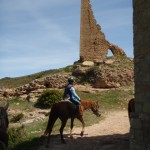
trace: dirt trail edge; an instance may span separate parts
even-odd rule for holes
[[[41,146],[38,150],[129,150],[129,121],[127,111],[123,110],[125,111],[115,111],[107,112],[107,114],[105,114],[105,119],[101,121],[97,124],[95,124],[91,126],[85,128],[85,135],[82,137],[79,136],[81,129],[82,128],[74,128],[74,132],[72,133],[78,133],[74,135],[74,139],[70,139],[66,133],[65,136],[67,144],[61,144],[59,135],[52,135],[49,148],[45,148],[45,145]],[[44,144],[47,142],[45,141],[43,144]]]

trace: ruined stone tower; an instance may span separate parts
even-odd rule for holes
[[[117,46],[113,44],[111,44],[105,39],[105,35],[104,34],[101,30],[101,26],[98,24],[97,23],[94,16],[90,2],[90,0],[81,0],[81,8],[80,33],[80,61],[94,61],[103,62],[108,53],[108,49],[110,49],[114,55],[125,55],[124,51],[120,48]]]

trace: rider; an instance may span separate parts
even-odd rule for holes
[[[80,97],[77,95],[75,90],[73,86],[74,80],[74,78],[68,78],[68,83],[66,87],[65,88],[64,92],[63,99],[68,99],[74,104],[75,104],[77,109],[79,110],[80,101]]]

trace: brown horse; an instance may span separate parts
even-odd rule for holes
[[[7,112],[8,106],[8,102],[4,107],[0,107],[0,150],[5,150],[8,145],[8,141],[9,137],[8,139],[7,129],[9,124]]]
[[[79,108],[79,112],[78,113],[76,112],[75,114],[75,110],[73,108],[74,106],[75,105],[68,101],[64,101],[53,104],[52,108],[51,109],[48,122],[47,127],[44,133],[44,136],[48,134],[48,140],[46,146],[48,147],[49,142],[51,133],[52,131],[53,126],[55,122],[58,118],[61,120],[60,134],[61,138],[61,142],[64,143],[65,143],[64,137],[63,136],[63,132],[64,128],[66,125],[68,119],[71,118],[71,124],[70,129],[71,127],[70,137],[74,137],[72,135],[72,131],[74,124],[74,119],[77,118],[82,124],[82,130],[80,135],[83,136],[84,132],[85,122],[84,124],[83,115],[83,111],[89,109],[91,109],[93,113],[97,116],[100,116],[99,110],[99,106],[98,101],[84,100],[82,100]],[[74,110],[74,113],[73,111]]]

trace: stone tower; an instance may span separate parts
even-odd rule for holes
[[[130,150],[150,150],[150,1],[148,0],[142,0],[144,1],[138,0],[133,0],[133,14],[134,44],[134,62],[135,70],[134,68],[135,74],[135,113],[133,113],[131,120],[131,135],[130,146]]]
[[[81,0],[81,8],[80,33],[80,61],[94,61],[103,62],[108,53],[108,49],[110,49],[114,55],[125,55],[124,51],[120,48],[117,46],[113,44],[111,44],[105,39],[105,35],[104,34],[101,30],[101,26],[98,24],[97,23],[94,16],[90,2],[90,0]]]

